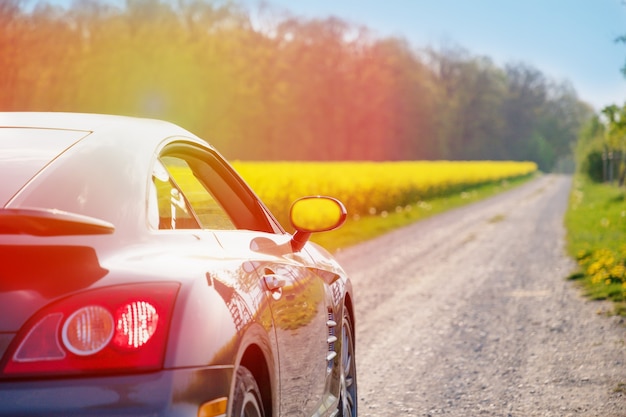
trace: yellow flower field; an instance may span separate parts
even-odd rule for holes
[[[285,225],[287,210],[295,199],[305,195],[328,195],[340,199],[346,206],[350,217],[361,216],[396,210],[403,207],[433,198],[462,192],[474,186],[495,182],[530,174],[537,170],[537,165],[533,162],[489,161],[418,161],[411,162],[233,162],[234,167]]]

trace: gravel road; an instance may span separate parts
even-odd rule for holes
[[[626,326],[623,319],[597,313],[608,308],[607,304],[585,300],[572,282],[565,279],[577,266],[565,253],[563,218],[571,185],[569,176],[545,175],[522,186],[491,198],[426,220],[339,252],[338,258],[353,280],[356,295],[357,357],[360,416],[558,416],[626,417]]]

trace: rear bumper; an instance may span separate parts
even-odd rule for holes
[[[199,406],[209,401],[229,396],[233,368],[187,368],[189,369],[166,370],[154,373],[135,375],[40,380],[36,381],[0,381],[0,416],[34,416],[59,417],[76,416],[89,417],[93,416],[174,417],[197,417]]]

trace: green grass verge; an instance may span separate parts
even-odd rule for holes
[[[313,235],[312,240],[333,252],[381,235],[385,233],[451,209],[481,200],[520,185],[535,177],[541,173],[535,173],[509,180],[477,186],[452,195],[419,202],[403,207],[398,207],[394,212],[383,212],[358,218],[350,217],[350,213],[345,224],[337,230]]]
[[[579,271],[570,277],[581,285],[585,294],[592,299],[613,301],[614,310],[606,313],[626,315],[626,190],[615,185],[593,183],[583,175],[575,177],[568,210],[565,217],[565,223],[568,235],[567,250],[579,263]]]

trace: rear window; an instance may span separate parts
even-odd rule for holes
[[[24,185],[44,167],[70,146],[85,136],[90,132],[52,129],[28,128],[0,128],[0,179],[0,207],[5,205]]]

